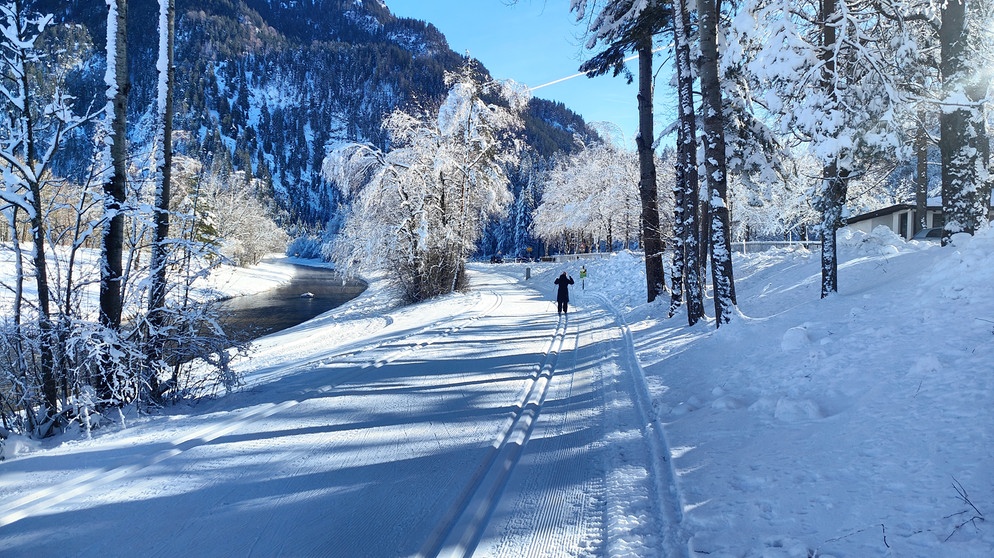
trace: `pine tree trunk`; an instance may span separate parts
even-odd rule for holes
[[[730,223],[727,196],[727,173],[725,151],[724,120],[718,64],[717,33],[717,0],[706,0],[699,4],[701,57],[700,76],[703,95],[703,122],[706,181],[708,185],[708,203],[710,222],[710,248],[716,322],[718,326],[731,320],[731,308],[734,304],[734,285],[730,241]]]
[[[709,260],[711,244],[710,242],[711,234],[711,217],[710,204],[705,196],[707,192],[706,188],[700,185],[695,193],[698,210],[698,221],[699,225],[698,240],[698,244],[699,248],[697,253],[698,271],[700,278],[702,287],[702,293],[706,293],[707,289],[707,264]]]
[[[696,151],[696,118],[694,107],[689,35],[690,26],[689,11],[684,0],[675,0],[674,34],[676,38],[676,67],[678,83],[679,123],[677,146],[678,152],[675,217],[675,231],[679,244],[675,250],[674,261],[674,274],[674,295],[671,299],[671,316],[679,305],[681,296],[686,298],[688,322],[692,326],[704,316],[703,303],[703,290],[700,279],[699,262],[700,231],[698,197],[699,182]]]
[[[840,154],[836,156],[824,166],[821,190],[815,202],[815,207],[821,212],[822,254],[821,260],[822,266],[821,297],[825,299],[830,293],[838,292],[838,266],[836,240],[836,234],[842,223],[842,212],[847,194],[847,182],[849,170],[840,165]],[[824,0],[821,13],[823,40],[821,59],[824,63],[821,79],[821,85],[826,92],[830,104],[823,109],[827,111],[835,109],[836,98],[835,89],[836,60],[835,55],[836,32],[835,21],[838,17],[836,0]]]
[[[664,290],[664,274],[662,260],[663,247],[661,237],[658,198],[657,176],[654,157],[652,65],[652,37],[648,34],[642,38],[638,47],[639,67],[639,91],[638,96],[639,118],[639,134],[636,139],[639,159],[640,175],[639,188],[640,192],[643,239],[645,250],[645,261],[647,292],[647,302],[652,303]]]
[[[825,167],[822,190],[819,199],[815,201],[822,214],[822,222],[820,227],[822,232],[822,255],[821,259],[822,269],[821,298],[825,298],[830,294],[838,291],[838,266],[836,237],[837,231],[842,226],[842,212],[847,192],[847,182],[848,170],[840,169],[837,162],[833,162]]]
[[[977,202],[978,220],[978,227],[983,224],[990,222],[991,197],[994,190],[994,163],[991,159],[991,151],[990,136],[984,126],[980,125],[976,127],[979,135],[977,139],[979,160],[977,165],[982,165],[986,173],[986,181],[978,184],[978,198]],[[979,118],[978,122],[984,122],[985,117],[982,104],[979,108]]]
[[[982,101],[986,94],[986,84],[970,74],[967,58],[966,0],[945,2],[941,11],[940,45],[941,55],[940,71],[945,90],[959,98],[967,100],[967,105],[944,107],[940,115],[940,138],[939,143],[942,161],[942,201],[944,218],[943,245],[949,244],[953,234],[960,232],[973,234],[986,219],[989,206],[989,197],[982,197],[988,186],[983,183],[980,167],[987,163],[980,160],[980,154],[985,151],[986,133],[983,123]],[[965,92],[963,96],[955,95],[960,91]]]
[[[685,192],[683,185],[686,179],[686,174],[679,161],[675,166],[675,181],[673,189],[674,203],[674,215],[673,222],[674,244],[671,277],[671,295],[669,313],[669,317],[674,316],[678,309],[683,303],[684,290],[685,246],[686,223],[684,218]],[[683,132],[678,129],[678,136]],[[678,138],[678,144],[682,141]]]
[[[928,134],[925,125],[926,116],[924,111],[920,111],[918,116],[919,124],[915,141],[915,147],[917,160],[916,179],[916,218],[913,225],[912,236],[927,227],[928,168],[927,153],[928,147],[927,138]]]

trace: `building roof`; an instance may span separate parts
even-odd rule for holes
[[[856,223],[884,216],[903,211],[916,209],[916,204],[902,203],[893,205],[869,212],[856,215],[849,217],[846,221],[847,224]],[[926,202],[926,210],[942,212],[942,202],[941,197],[929,197]],[[990,208],[993,215],[994,213],[994,191],[992,191]]]
[[[906,210],[913,210],[917,207],[913,204],[897,204],[884,208],[850,217],[845,221],[850,224],[872,219]],[[929,205],[928,209],[938,209],[938,206],[933,206]]]

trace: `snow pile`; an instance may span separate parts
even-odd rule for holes
[[[992,270],[994,270],[994,228],[989,228],[972,237],[964,234],[954,236],[949,258],[930,269],[924,274],[923,285],[926,289],[939,294],[951,304],[982,304],[988,300],[992,286]],[[978,316],[994,322],[994,315]]]

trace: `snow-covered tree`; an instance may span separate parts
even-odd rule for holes
[[[6,116],[0,126],[0,161],[3,167],[3,184],[0,195],[16,243],[19,214],[27,215],[31,233],[31,260],[36,289],[37,333],[36,344],[44,404],[44,414],[37,423],[31,416],[32,427],[46,430],[52,423],[59,407],[58,387],[59,377],[55,353],[57,346],[46,247],[48,241],[45,203],[52,183],[52,163],[66,135],[86,122],[87,117],[75,114],[72,100],[56,78],[47,83],[42,71],[47,62],[38,47],[40,37],[51,23],[53,17],[32,14],[21,0],[0,3],[0,100]],[[18,272],[14,313],[14,326],[21,326],[23,264],[19,247],[16,255]],[[29,366],[25,357],[18,364],[26,382]],[[23,355],[21,341],[15,341],[17,352]]]
[[[120,331],[123,303],[122,287],[125,220],[125,206],[127,187],[127,136],[126,132],[128,85],[127,52],[127,0],[106,0],[108,5],[107,34],[107,70],[105,79],[107,103],[105,114],[107,133],[104,137],[107,144],[106,163],[108,171],[104,181],[104,215],[100,288],[100,323],[105,329],[108,346],[118,345],[116,338]],[[112,356],[113,351],[108,348],[105,360],[96,378],[98,398],[109,403],[122,402],[116,381],[127,373],[117,366]]]
[[[238,266],[249,266],[258,264],[265,255],[282,252],[288,243],[288,237],[267,214],[266,208],[260,199],[261,184],[255,179],[246,179],[245,172],[237,171],[229,176],[215,172],[204,175],[199,179],[197,207],[202,219],[208,219],[213,224],[211,233],[216,240],[214,247],[226,260]]]
[[[722,81],[719,75],[720,66],[718,45],[719,29],[718,21],[720,1],[707,1],[698,3],[700,47],[700,76],[702,95],[702,109],[705,182],[707,186],[707,213],[710,217],[709,238],[715,311],[715,322],[718,326],[731,320],[732,307],[735,303],[734,281],[730,245],[730,216],[728,204],[728,171],[726,162],[725,115],[722,99]]]
[[[591,50],[602,44],[605,49],[579,68],[592,76],[612,71],[616,76],[623,73],[631,77],[625,65],[626,54],[636,51],[638,58],[638,87],[639,132],[636,139],[640,165],[640,179],[639,186],[642,208],[641,220],[646,269],[647,301],[652,302],[665,290],[665,282],[662,259],[664,246],[661,237],[658,204],[657,170],[655,166],[655,135],[653,131],[653,38],[667,25],[669,13],[661,0],[606,0],[602,3],[585,0],[572,0],[571,7],[579,20],[590,18],[587,26],[588,40],[585,46]]]
[[[228,350],[232,347],[242,352],[248,347],[231,339],[222,326],[219,308],[215,302],[204,302],[195,293],[198,280],[211,274],[223,263],[257,263],[259,254],[277,252],[285,249],[288,237],[272,222],[257,195],[258,183],[246,179],[240,171],[230,175],[188,157],[177,156],[172,159],[169,209],[171,234],[167,237],[165,298],[163,307],[143,309],[153,285],[151,266],[137,269],[136,274],[150,279],[135,281],[127,308],[136,315],[136,334],[128,338],[142,357],[131,372],[142,376],[129,379],[138,386],[142,404],[160,404],[165,396],[179,397],[196,387],[196,393],[209,393],[220,388],[231,390],[239,381],[229,366]],[[134,217],[143,237],[153,234],[156,224],[154,214]],[[198,363],[208,363],[207,375],[195,377],[189,373],[197,368]],[[151,312],[159,312],[160,318],[154,326],[149,325]],[[153,373],[159,386],[157,393],[149,378]],[[150,355],[158,355],[158,361],[150,359]]]
[[[18,273],[10,286],[14,294],[12,317],[0,325],[0,415],[8,427],[42,436],[77,419],[90,427],[89,412],[97,407],[127,403],[161,391],[154,389],[160,374],[169,369],[174,387],[186,368],[183,363],[197,357],[216,364],[218,385],[230,385],[231,373],[217,351],[231,345],[217,325],[217,310],[190,297],[193,280],[206,272],[202,264],[209,264],[201,244],[180,238],[169,240],[174,248],[164,266],[172,270],[179,288],[157,328],[161,337],[153,350],[148,344],[147,322],[149,225],[154,226],[151,205],[141,203],[141,180],[119,181],[133,186],[127,194],[141,211],[110,211],[102,188],[111,182],[112,159],[106,138],[113,129],[109,126],[98,127],[95,139],[98,153],[80,184],[54,174],[69,137],[84,138],[86,125],[99,114],[79,115],[74,112],[74,99],[65,93],[65,76],[83,66],[89,42],[59,41],[60,37],[72,36],[72,29],[51,25],[52,18],[30,15],[18,1],[0,3],[0,100],[7,116],[0,125],[0,166],[4,172],[0,196]],[[87,291],[108,276],[108,265],[95,265],[91,253],[99,249],[105,263],[108,244],[98,242],[112,217],[120,217],[120,273],[113,283],[121,314],[127,313],[129,320],[112,328],[105,312],[90,307]],[[27,298],[22,284],[26,274],[34,274],[36,291]],[[124,174],[134,176],[138,167],[124,167]],[[124,139],[124,130],[116,130],[112,136]],[[21,244],[24,232],[30,235],[30,242]],[[117,84],[113,70],[108,73],[109,81]],[[117,12],[110,10],[116,31]],[[113,94],[105,111],[118,99]],[[259,231],[266,227],[244,227]]]
[[[149,352],[149,370],[154,369],[161,353],[160,346],[164,341],[158,333],[165,320],[164,311],[166,305],[169,220],[169,206],[171,189],[173,96],[174,21],[175,17],[173,0],[159,0],[159,55],[157,59],[158,84],[157,107],[157,143],[159,147],[156,163],[156,189],[153,207],[155,224],[151,249],[148,319],[150,335]],[[157,397],[159,390],[157,375],[149,372],[146,380],[152,393]]]
[[[775,178],[764,176],[765,180],[755,180],[751,173],[734,174],[730,189],[735,228],[732,232],[734,239],[747,241],[757,237],[774,237],[786,239],[805,239],[807,225],[817,222],[819,215],[814,209],[808,195],[821,172],[818,162],[806,152],[799,152],[797,156],[779,163],[783,172],[775,174]]]
[[[533,215],[533,233],[547,243],[560,243],[566,251],[575,251],[580,243],[589,243],[596,246],[603,244],[611,251],[617,241],[626,246],[639,239],[641,210],[639,191],[639,170],[637,154],[624,150],[613,144],[599,143],[587,146],[575,155],[561,158],[545,176],[542,200]]]
[[[757,78],[766,110],[777,120],[777,131],[783,136],[805,145],[822,165],[821,180],[810,194],[821,217],[819,228],[822,238],[822,297],[838,290],[838,270],[835,239],[837,229],[843,225],[849,182],[864,172],[878,153],[896,148],[900,143],[895,124],[897,112],[903,100],[900,88],[901,68],[911,62],[903,35],[887,32],[896,25],[874,4],[854,3],[848,0],[790,3],[780,0],[758,0],[739,12],[733,27],[737,41],[744,45],[750,59],[746,66]]]
[[[941,59],[940,68],[943,89],[940,104],[940,148],[942,159],[942,192],[944,221],[943,244],[948,243],[952,235],[959,232],[973,233],[983,224],[987,223],[991,192],[990,175],[990,147],[986,124],[987,116],[986,104],[991,91],[990,67],[994,62],[994,48],[991,44],[989,33],[994,21],[994,10],[988,0],[951,0],[939,4],[941,10],[938,32]]]
[[[421,300],[458,289],[464,273],[465,260],[477,244],[487,220],[505,210],[511,201],[506,167],[517,157],[517,149],[511,133],[521,125],[518,113],[526,100],[520,89],[512,84],[479,83],[469,62],[461,72],[447,76],[451,89],[435,116],[418,115],[398,110],[389,116],[384,124],[391,141],[390,151],[382,152],[367,145],[350,144],[336,149],[324,161],[325,176],[343,186],[351,202],[344,227],[331,253],[341,267],[359,270],[390,269],[410,300]],[[496,93],[508,100],[502,105],[485,101],[485,96]]]
[[[697,119],[693,95],[694,89],[694,73],[692,68],[690,11],[685,0],[674,0],[673,5],[672,28],[678,99],[677,113],[678,117],[676,178],[673,190],[674,200],[674,245],[669,316],[673,316],[686,300],[688,323],[693,326],[704,315],[703,301],[705,285],[701,275],[699,189],[699,171],[697,161]]]

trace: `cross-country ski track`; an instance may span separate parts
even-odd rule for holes
[[[162,414],[6,463],[0,481],[0,546],[3,556],[618,556],[687,556],[687,545],[680,535],[680,501],[661,425],[655,419],[627,326],[605,298],[575,288],[569,316],[557,316],[550,289],[479,267],[472,270],[470,292],[358,319],[339,309],[289,331],[258,340],[255,353],[234,363],[245,385],[235,393],[196,405],[169,408]]]

